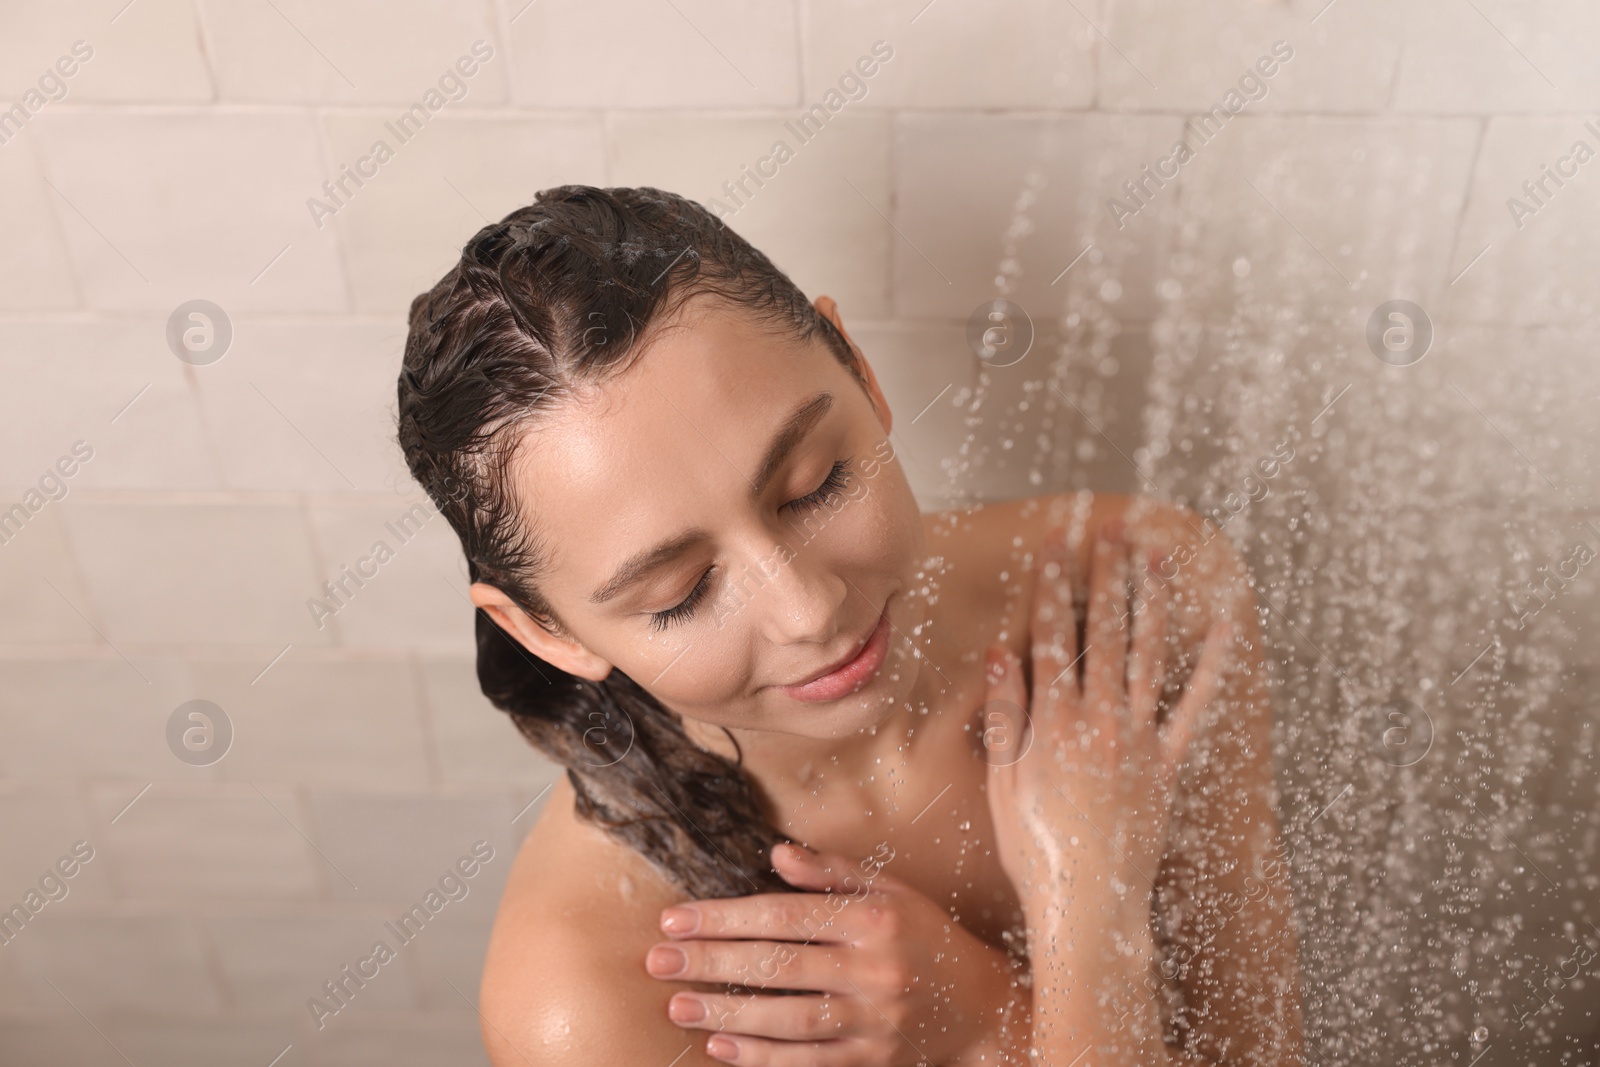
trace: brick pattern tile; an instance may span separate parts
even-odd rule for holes
[[[1076,0],[891,0],[628,0],[87,0],[7,6],[0,46],[0,570],[0,906],[20,903],[83,841],[94,849],[51,901],[0,941],[0,1058],[8,1063],[483,1064],[473,1006],[488,926],[517,848],[560,774],[478,690],[466,565],[456,537],[410,479],[394,438],[395,377],[412,298],[439,278],[474,231],[558,183],[661,186],[710,205],[811,294],[833,295],[891,402],[894,445],[926,509],[1063,489],[1169,490],[1206,505],[1226,498],[1229,472],[1295,425],[1309,436],[1284,482],[1230,527],[1295,630],[1280,620],[1286,800],[1313,811],[1353,780],[1370,792],[1401,787],[1354,764],[1318,679],[1330,655],[1390,664],[1362,693],[1446,681],[1473,651],[1450,621],[1501,619],[1512,601],[1483,575],[1554,590],[1531,631],[1561,655],[1560,685],[1532,712],[1482,708],[1476,675],[1439,707],[1497,805],[1505,788],[1553,825],[1508,829],[1539,858],[1583,839],[1574,813],[1593,812],[1594,574],[1548,579],[1578,539],[1600,543],[1600,379],[1592,338],[1600,271],[1600,67],[1592,61],[1600,10],[1586,0]],[[319,1025],[308,1003],[481,840],[495,859],[337,1015]],[[1427,360],[1403,371],[1372,359],[1364,334],[1374,306],[1397,296],[1423,304],[1437,334]],[[990,366],[969,347],[969,316],[998,294],[1028,309],[1033,345],[1016,365]],[[1419,798],[1366,797],[1373,816],[1319,822],[1351,848],[1391,848]],[[1529,931],[1555,931],[1579,901],[1509,897],[1495,906]],[[1544,748],[1490,752],[1491,722],[1512,722]],[[1430,561],[1430,528],[1469,548]],[[1592,894],[1592,855],[1562,889]],[[1329,885],[1370,885],[1330,860]],[[1568,1009],[1557,1029],[1576,1036],[1590,1024]],[[1387,596],[1352,602],[1361,574]]]

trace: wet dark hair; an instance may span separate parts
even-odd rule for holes
[[[770,260],[698,203],[660,189],[566,185],[537,192],[535,202],[480,230],[464,247],[460,260],[434,287],[413,299],[398,391],[397,437],[409,468],[460,537],[471,581],[492,584],[548,631],[569,632],[537,586],[548,558],[537,534],[534,501],[518,501],[507,474],[520,438],[555,406],[623,371],[690,296],[719,300],[804,342],[821,331],[830,350],[866,390],[866,381],[847,341]],[[789,889],[770,867],[769,848],[788,839],[765,818],[757,790],[740,765],[693,743],[674,714],[617,667],[600,683],[568,674],[532,654],[480,609],[476,614],[477,675],[483,692],[536,748],[567,769],[579,815],[631,846],[696,899]]]

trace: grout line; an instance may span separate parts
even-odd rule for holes
[[[1396,96],[1398,91],[1406,45],[1402,41],[1397,45],[1395,61],[1390,73],[1390,82],[1385,98],[1383,109],[1386,113],[1393,112]]]
[[[120,115],[179,116],[253,114],[287,116],[392,117],[392,108],[415,102],[400,99],[351,102],[254,101],[235,98],[209,102],[89,102],[68,98],[50,106],[52,112],[100,113]],[[694,106],[603,105],[583,107],[506,104],[471,104],[451,105],[448,114],[457,118],[574,122],[608,111],[657,118],[668,113],[730,119],[793,118],[793,108],[765,106]],[[934,117],[1023,119],[1124,118],[1181,118],[1192,114],[1191,109],[1168,107],[1110,107],[1093,103],[1070,107],[1043,103],[1020,106],[930,106],[873,104],[869,97],[850,107],[864,111]],[[1511,110],[1391,111],[1382,106],[1349,110],[1283,108],[1234,114],[1232,120],[1257,121],[1278,117],[1391,124],[1410,121],[1440,122],[1510,118],[1538,120],[1554,118],[1593,119],[1593,109],[1569,108]]]
[[[1464,185],[1459,209],[1451,229],[1448,251],[1444,260],[1447,270],[1452,268],[1459,253],[1463,228],[1470,209],[1473,191],[1478,185],[1478,170],[1483,157],[1483,148],[1488,134],[1488,116],[1480,118],[1470,157],[1464,171]],[[1484,253],[1480,253],[1449,282],[1453,286]]]
[[[222,101],[222,89],[212,56],[212,45],[207,32],[205,12],[205,5],[196,2],[194,6],[194,22],[197,45],[202,67],[205,73],[210,91],[210,104],[214,105]]]
[[[808,97],[806,79],[807,28],[809,24],[806,17],[809,8],[806,0],[792,0],[791,9],[793,13],[796,69],[796,89],[797,97],[792,105],[796,108],[803,108]]]

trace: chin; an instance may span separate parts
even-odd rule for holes
[[[870,687],[867,691],[837,702],[827,710],[812,710],[810,721],[801,721],[803,716],[792,716],[777,732],[823,741],[842,740],[884,725],[894,716],[897,701],[892,693]]]

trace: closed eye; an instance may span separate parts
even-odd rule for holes
[[[802,510],[814,510],[826,504],[848,484],[849,466],[853,457],[835,462],[820,487],[806,496],[791,502],[785,506]]]
[[[785,504],[786,508],[804,511],[813,511],[826,505],[849,484],[849,471],[853,456],[835,462],[819,487],[805,496]],[[683,601],[673,607],[648,614],[652,629],[659,632],[687,619],[693,614],[709,590],[711,577],[716,568],[712,566],[702,575],[700,580]]]
[[[702,576],[700,580],[686,598],[674,607],[657,612],[650,613],[651,628],[659,632],[690,616],[704,597],[709,588],[709,579],[716,567],[710,567]]]

